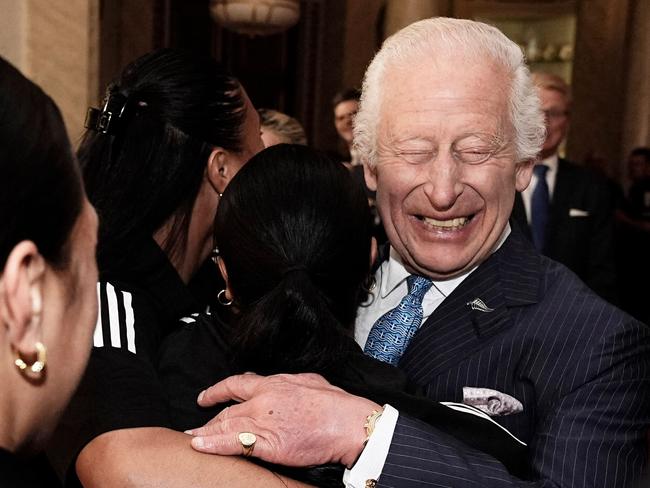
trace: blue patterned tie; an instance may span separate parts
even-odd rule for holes
[[[397,365],[411,339],[420,326],[423,318],[422,300],[427,291],[431,288],[432,283],[430,279],[414,275],[407,277],[408,292],[397,306],[387,312],[378,319],[371,329],[364,349],[365,353],[377,359],[393,365]]]
[[[531,206],[531,231],[534,245],[540,252],[544,250],[545,235],[549,212],[549,190],[546,178],[546,174],[549,168],[547,165],[539,164],[534,167],[534,172],[537,177],[537,182],[532,195]]]

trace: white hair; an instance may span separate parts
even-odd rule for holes
[[[469,20],[437,17],[415,22],[387,38],[365,72],[360,103],[354,125],[354,145],[364,161],[371,165],[377,164],[377,131],[382,99],[382,83],[389,68],[408,63],[420,62],[424,59],[439,56],[452,60],[456,58],[484,63],[486,58],[500,64],[510,80],[509,115],[515,134],[513,143],[518,161],[534,159],[540,150],[545,138],[545,125],[537,93],[533,86],[521,49],[496,28],[483,23]]]

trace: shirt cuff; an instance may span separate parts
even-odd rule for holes
[[[383,469],[385,461],[389,451],[393,435],[399,415],[398,411],[389,405],[385,405],[383,413],[376,423],[375,428],[359,458],[352,469],[347,469],[344,471],[343,482],[346,488],[364,488],[368,486],[374,486],[374,484],[368,484],[367,481],[377,481]]]

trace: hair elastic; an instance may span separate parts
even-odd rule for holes
[[[284,270],[282,274],[283,278],[290,274],[301,272],[306,273],[309,271],[306,266],[302,265],[294,265],[296,266],[291,266]]]

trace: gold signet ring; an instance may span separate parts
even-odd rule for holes
[[[247,457],[252,455],[256,441],[256,435],[252,433],[248,432],[242,432],[238,434],[238,439],[242,446],[243,455]]]

